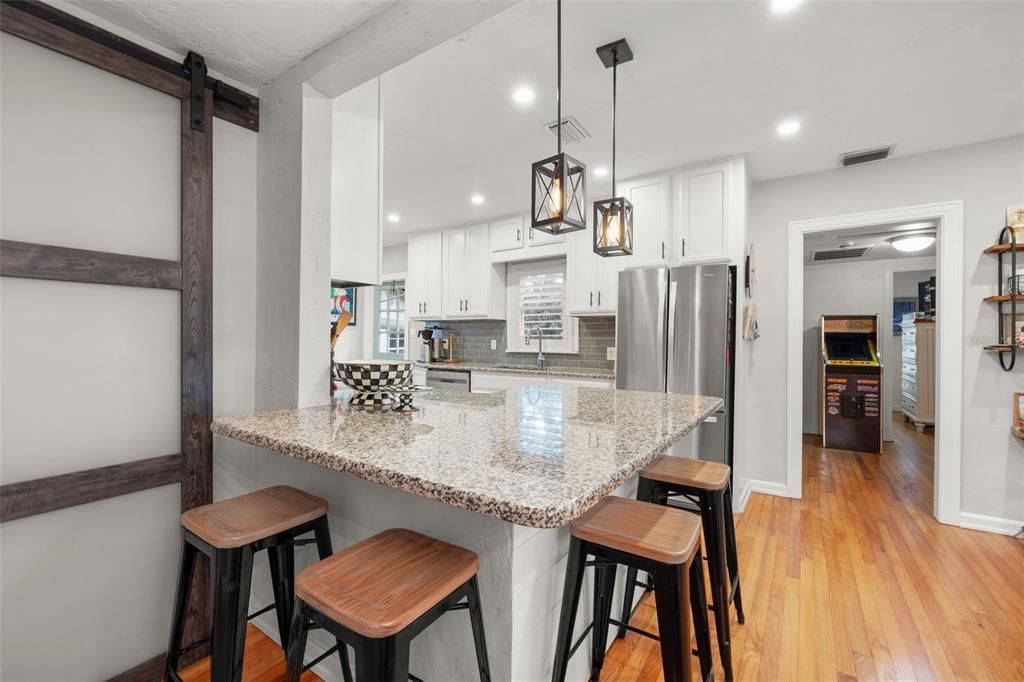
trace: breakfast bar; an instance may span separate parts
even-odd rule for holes
[[[212,423],[214,433],[292,458],[296,463],[277,457],[281,481],[301,486],[329,501],[335,548],[342,548],[389,527],[407,527],[476,551],[480,557],[480,586],[494,679],[535,680],[550,676],[568,539],[567,525],[610,493],[631,496],[635,489],[635,474],[721,406],[720,398],[580,387],[546,385],[485,394],[432,391],[416,394],[413,413],[357,409],[343,400],[324,406],[221,418]],[[412,644],[412,673],[428,679],[460,679],[473,669],[473,649],[466,636],[468,622],[452,614]],[[583,650],[574,658],[568,679],[587,679],[590,668]],[[257,452],[256,457],[274,458],[271,453]]]

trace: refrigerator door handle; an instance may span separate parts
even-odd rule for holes
[[[669,288],[668,306],[667,345],[667,377],[674,377],[674,367],[675,361],[673,349],[674,345],[677,292],[678,282],[674,279],[670,277]],[[670,380],[666,380],[666,391],[671,392],[669,388]]]

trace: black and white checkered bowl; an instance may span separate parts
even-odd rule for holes
[[[405,386],[411,384],[412,374],[412,363],[403,361],[391,361],[361,360],[356,361],[336,363],[341,371],[342,380],[355,391],[363,393],[377,393],[386,392],[389,387]]]

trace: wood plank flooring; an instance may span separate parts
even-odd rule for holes
[[[245,652],[242,678],[243,682],[283,682],[285,678],[285,660],[283,651],[277,644],[250,622],[247,627],[246,648]],[[208,682],[210,678],[210,659],[207,657],[179,672],[183,682]],[[323,682],[313,671],[308,671],[301,676],[301,682]]]
[[[886,443],[882,456],[822,449],[817,437],[804,436],[802,501],[754,494],[737,522],[738,547],[747,624],[739,626],[732,611],[733,662],[736,680],[782,680],[851,682],[878,679],[1007,681],[1024,679],[1024,542],[1003,536],[942,525],[932,517],[933,432],[919,433],[899,419],[895,423],[895,443]],[[617,640],[607,656],[602,680],[662,681],[658,643],[631,632],[622,640]],[[657,632],[653,598],[649,595],[638,608],[632,624]],[[724,679],[715,651],[715,679]],[[700,679],[694,658],[694,679]]]

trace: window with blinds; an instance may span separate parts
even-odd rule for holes
[[[575,323],[567,314],[566,262],[565,257],[534,262],[510,264],[508,268],[509,319],[508,328],[508,351],[513,352],[536,352],[538,330],[544,339],[544,352],[576,352]]]

